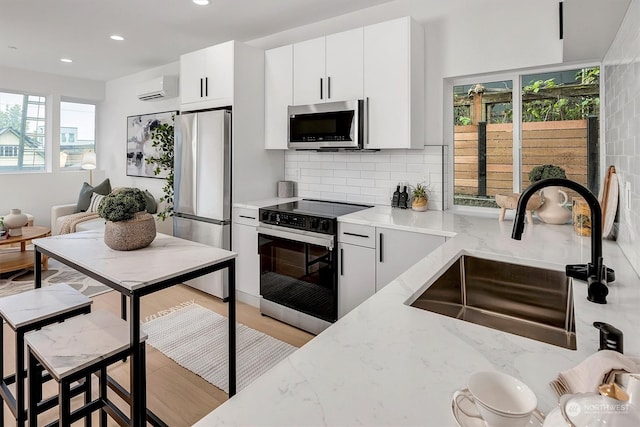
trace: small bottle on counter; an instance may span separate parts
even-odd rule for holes
[[[400,194],[399,198],[399,202],[398,204],[401,209],[405,209],[409,206],[407,206],[408,202],[408,198],[407,187],[405,186],[404,185],[403,190]]]
[[[399,207],[400,191],[400,185],[397,185],[396,191],[393,193],[391,205],[392,208],[396,208]]]

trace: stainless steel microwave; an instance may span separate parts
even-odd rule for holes
[[[288,107],[288,149],[308,150],[362,149],[366,143],[367,121],[366,100],[350,100],[346,101]]]

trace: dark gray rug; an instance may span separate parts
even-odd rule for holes
[[[111,290],[112,289],[74,270],[55,260],[50,259],[48,265],[48,270],[43,272],[43,286],[59,283],[65,283],[77,289],[87,296],[92,297]],[[5,273],[0,274],[0,297],[16,294],[28,290],[33,289],[34,283],[34,275],[32,270],[22,270],[13,272]]]

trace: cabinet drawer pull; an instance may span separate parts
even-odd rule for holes
[[[340,251],[340,275],[343,276],[344,274],[344,249],[341,248]]]
[[[344,235],[355,236],[353,237],[370,238],[368,237],[370,236],[361,234],[348,232],[343,232]]]
[[[379,262],[384,262],[383,259],[383,235],[384,234],[380,233],[379,240],[380,244],[380,248],[378,249],[380,250],[379,255]]]
[[[320,78],[320,98],[322,101],[323,97],[323,78]]]
[[[257,218],[253,217],[244,215],[239,215],[240,218],[243,218],[255,220]]]

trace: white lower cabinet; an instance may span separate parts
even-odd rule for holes
[[[378,291],[388,284],[421,259],[445,242],[446,237],[420,233],[387,229],[378,227],[376,230],[376,247],[377,251],[376,264],[376,291]]]
[[[375,293],[375,249],[351,244],[339,243],[339,268],[338,317],[340,318],[371,296]]]
[[[397,230],[385,228],[339,222],[339,268],[338,317],[340,318],[395,279],[420,260],[445,242],[445,237],[415,232]]]
[[[258,224],[258,209],[234,208],[234,217],[232,233],[232,250],[238,253],[236,261],[236,287],[238,300],[256,307],[259,307],[259,256],[257,252],[258,242],[258,238],[256,227]]]

